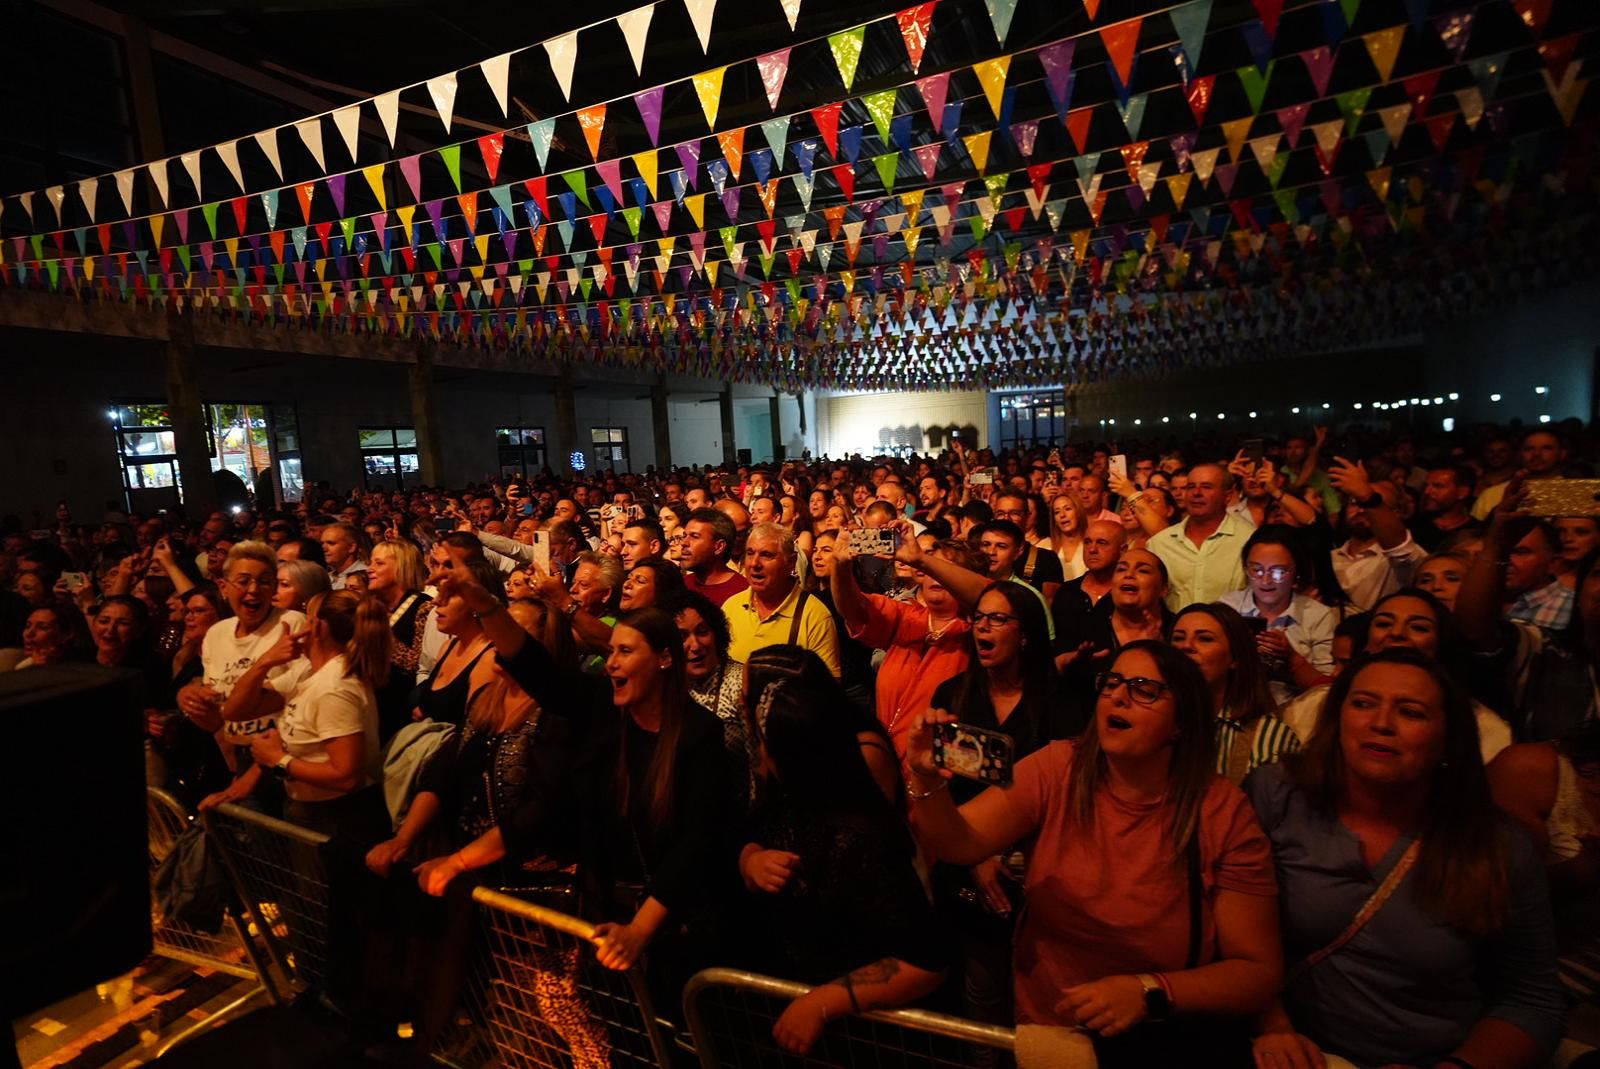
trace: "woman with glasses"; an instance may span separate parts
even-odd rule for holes
[[[1054,666],[1044,612],[1037,598],[1013,582],[996,582],[984,588],[962,644],[972,667],[943,681],[934,692],[930,708],[947,712],[961,723],[1004,734],[1012,740],[1013,759],[1020,760],[1054,740],[1076,734],[1054,681]],[[964,1014],[991,1023],[1010,1023],[1011,946],[1025,857],[1021,851],[1006,851],[969,866],[937,865],[932,874],[936,901],[961,937]],[[950,790],[957,805],[966,803],[981,793],[982,787],[972,780],[951,780]]]
[[[1071,656],[1064,669],[1061,684],[1075,722],[1085,722],[1094,704],[1096,680],[1117,650],[1135,641],[1159,641],[1166,635],[1172,616],[1165,604],[1169,584],[1166,566],[1159,556],[1145,549],[1127,549],[1121,554],[1114,569],[1110,595],[1101,599],[1089,612],[1073,618],[1073,629],[1057,631],[1055,649]]]
[[[1222,595],[1221,602],[1241,614],[1256,631],[1254,644],[1268,673],[1269,687],[1277,704],[1305,690],[1332,680],[1332,637],[1340,615],[1302,592],[1310,571],[1309,558],[1298,533],[1286,525],[1270,525],[1257,529],[1246,542],[1242,555],[1247,588]]]
[[[1326,720],[1302,754],[1254,772],[1245,786],[1272,844],[1282,888],[1284,948],[1293,963],[1280,1001],[1262,1019],[1254,1053],[1261,1069],[1307,1069],[1324,1064],[1324,1051],[1360,1065],[1530,1069],[1544,1065],[1563,1032],[1566,1004],[1556,973],[1548,894],[1535,848],[1495,806],[1481,765],[1473,711],[1466,693],[1438,662],[1414,649],[1392,648],[1359,662],[1340,676],[1329,695]]]
[[[1023,885],[1025,907],[1015,943],[1015,993],[1019,1023],[1087,1029],[1101,1067],[1248,1063],[1247,1020],[1268,1007],[1282,979],[1274,874],[1268,843],[1242,792],[1214,773],[1213,719],[1204,681],[1194,664],[1166,644],[1141,640],[1121,649],[1100,681],[1094,717],[1080,740],[1053,742],[1018,763],[1011,786],[989,788],[961,807],[950,794],[950,773],[934,764],[932,732],[956,718],[944,710],[930,710],[912,737],[908,761],[915,822],[925,849],[948,864],[975,865],[1025,841],[1031,844]]]
[[[1170,644],[1195,662],[1206,682],[1216,720],[1217,748],[1215,771],[1237,785],[1258,766],[1300,749],[1300,739],[1274,712],[1276,705],[1267,686],[1266,674],[1255,647],[1254,636],[1243,618],[1224,604],[1192,604],[1178,613],[1170,630]]]

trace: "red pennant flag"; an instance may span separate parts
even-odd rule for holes
[[[839,164],[832,168],[835,178],[845,195],[847,202],[853,203],[853,198],[855,186],[855,174],[853,165],[847,162]]]
[[[842,103],[832,103],[812,110],[811,115],[831,155],[837,158],[837,131],[840,112],[842,107]]]
[[[1270,39],[1275,38],[1283,7],[1283,0],[1254,0],[1254,5]]]
[[[314,229],[317,235],[321,246],[322,254],[326,257],[329,247],[329,239],[332,227],[332,222],[316,223]]]
[[[1187,99],[1196,118],[1197,124],[1203,125],[1205,116],[1211,102],[1215,79],[1214,75],[1191,79],[1186,93]]]
[[[1150,220],[1151,230],[1155,245],[1159,245],[1164,242],[1170,221],[1170,215],[1163,214],[1154,217]]]
[[[1282,127],[1287,146],[1291,150],[1295,147],[1310,107],[1310,103],[1302,103],[1289,107],[1279,109],[1276,113]]]
[[[503,152],[504,132],[498,132],[477,138],[477,143],[480,150],[489,180],[492,184],[496,179]]]
[[[1151,143],[1147,140],[1124,146],[1120,150],[1131,181],[1135,183],[1139,182],[1139,171]]]
[[[1024,224],[1024,218],[1026,209],[1023,205],[1006,210],[1003,214],[1009,228],[1014,232],[1019,232]]]
[[[1443,152],[1453,128],[1458,112],[1448,112],[1425,120],[1427,128],[1437,151]]]
[[[1562,37],[1541,42],[1538,47],[1539,54],[1550,70],[1552,76],[1558,84],[1563,80],[1566,68],[1573,58],[1580,34],[1574,33]]]
[[[1413,105],[1414,114],[1420,118],[1425,116],[1428,103],[1437,85],[1441,73],[1438,69],[1409,77],[1403,80],[1403,86]]]
[[[1026,171],[1036,197],[1043,199],[1047,185],[1047,180],[1052,169],[1054,162],[1047,162],[1030,166]]]
[[[1513,0],[1513,6],[1523,20],[1536,35],[1541,34],[1550,14],[1552,6],[1552,0]]]
[[[1139,34],[1143,20],[1143,16],[1102,28],[1099,32],[1110,59],[1124,86],[1130,85],[1132,67]]]
[[[249,198],[245,197],[233,198],[232,207],[237,226],[237,233],[242,236],[247,232],[246,224]]]
[[[931,1],[899,12],[896,17],[900,30],[914,73],[918,71],[928,37],[933,12],[938,0]]]
[[[591,216],[587,220],[597,245],[603,245],[607,219],[605,213],[598,213]]]
[[[111,228],[109,224],[100,224],[97,228],[97,232],[102,253],[109,254],[111,251],[110,247],[111,241]]]
[[[837,240],[839,231],[843,221],[846,206],[834,206],[824,209],[824,215],[830,229],[830,240]]]
[[[1080,154],[1087,151],[1087,137],[1094,111],[1093,107],[1086,107],[1069,111],[1066,122],[1066,126]]]
[[[269,236],[269,244],[276,262],[280,264],[284,262],[285,239],[286,235],[284,231],[278,230],[272,232]]]
[[[1097,18],[1100,0],[1083,0],[1084,7],[1089,18],[1092,21]]]
[[[547,185],[546,178],[542,176],[537,178],[528,179],[523,183],[530,197],[535,201],[542,219],[549,219],[549,213],[547,199]]]

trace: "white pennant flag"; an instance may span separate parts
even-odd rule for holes
[[[45,190],[46,196],[52,204],[56,214],[58,225],[62,222],[62,208],[65,198],[65,191],[63,186],[58,185],[49,187]]]
[[[687,9],[702,45],[703,52],[709,52],[709,39],[712,21],[716,5],[716,0],[684,0]]]
[[[91,224],[95,222],[96,212],[96,201],[99,182],[99,178],[89,178],[78,182],[78,189],[80,197],[88,213]]]
[[[577,39],[577,31],[572,31],[549,40],[544,43],[552,69],[565,98],[570,100],[571,81],[575,64]]]
[[[346,145],[352,162],[356,162],[358,158],[360,115],[360,108],[357,104],[336,110],[332,114],[333,120]]]
[[[428,80],[426,85],[447,133],[450,129],[458,84],[454,72]]]
[[[643,53],[648,30],[653,16],[654,4],[648,4],[617,17],[615,21],[624,34],[637,73],[642,74]]]
[[[169,175],[168,169],[173,161],[168,159],[153,164],[147,165],[146,169],[157,191],[163,208],[168,205]]]
[[[801,6],[801,0],[780,0],[782,8],[790,26],[792,31],[795,30],[797,21]]]
[[[32,192],[17,195],[19,202],[29,216],[31,222],[33,221]]]
[[[508,115],[508,76],[511,53],[506,54],[483,61],[479,66],[497,101],[504,115]]]
[[[318,164],[319,169],[325,172],[327,168],[324,156],[320,116],[294,123],[294,128],[297,133]]]
[[[395,90],[381,95],[373,99],[375,106],[392,148],[396,143],[399,96],[399,91]]]
[[[268,129],[254,135],[254,139],[276,172],[279,179],[283,180],[283,174],[278,145],[278,133],[276,129]]]
[[[124,204],[127,215],[133,215],[132,198],[134,175],[132,169],[117,172],[114,176],[119,194]]]
[[[227,168],[242,193],[245,189],[238,157],[237,141],[230,141],[216,145],[217,154]]]
[[[202,189],[199,152],[185,153],[180,156],[180,160],[191,178],[198,198],[204,199]]]

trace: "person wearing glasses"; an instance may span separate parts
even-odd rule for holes
[[[952,797],[950,773],[934,763],[932,732],[957,718],[943,709],[926,712],[910,740],[908,792],[923,848],[943,862],[970,866],[1030,842],[1013,967],[1018,1023],[1084,1029],[1101,1067],[1248,1063],[1250,1020],[1269,1006],[1283,979],[1276,882],[1269,844],[1242,791],[1215,774],[1213,718],[1204,680],[1191,660],[1163,642],[1139,641],[1123,647],[1100,679],[1094,716],[1080,740],[1052,742],[1017,763],[1011,786],[989,788],[962,806]]]
[[[1333,673],[1332,644],[1340,614],[1301,592],[1311,573],[1309,557],[1300,537],[1292,527],[1274,524],[1258,528],[1246,542],[1242,554],[1247,587],[1224,594],[1218,601],[1237,611],[1256,631],[1255,648],[1268,672],[1269,688],[1277,705],[1308,689],[1331,681]]]

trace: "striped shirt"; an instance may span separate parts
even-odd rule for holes
[[[1301,739],[1290,726],[1274,714],[1266,714],[1251,722],[1242,723],[1220,715],[1217,719],[1216,773],[1229,779],[1237,785],[1249,773],[1261,765],[1275,762],[1281,754],[1298,752],[1302,747]],[[1237,747],[1245,745],[1243,736],[1250,735],[1248,746],[1248,758],[1243,769],[1228,767]]]

